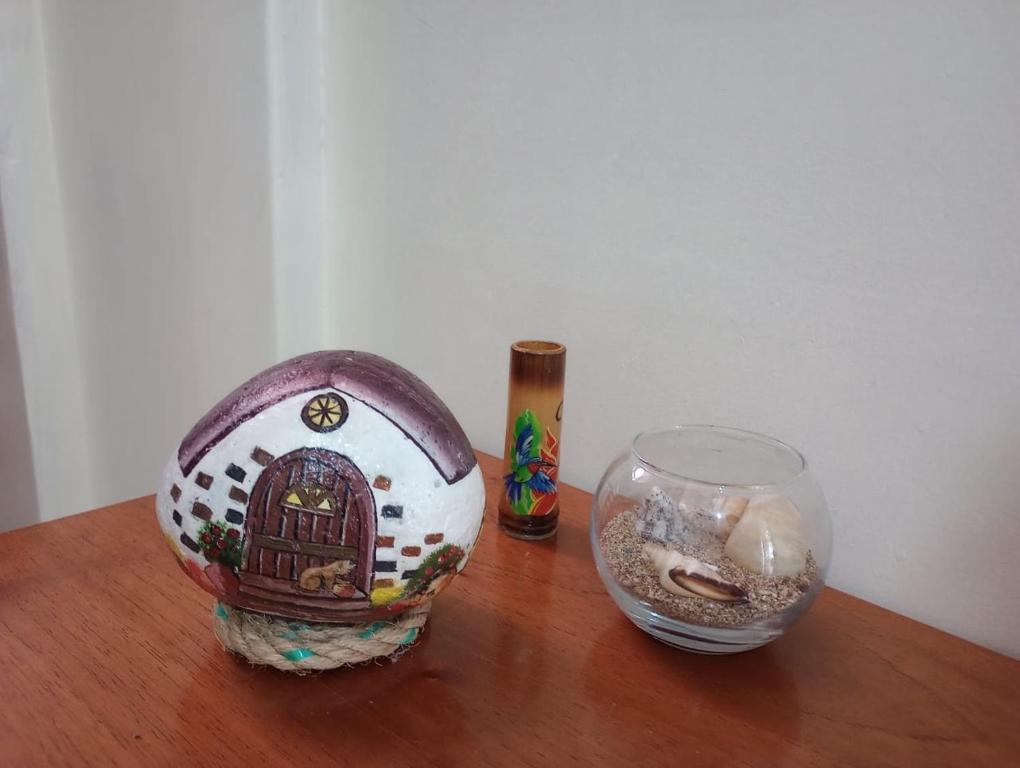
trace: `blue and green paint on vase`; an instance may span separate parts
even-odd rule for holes
[[[556,479],[558,470],[558,441],[550,430],[544,429],[538,417],[529,409],[525,409],[515,420],[513,431],[513,443],[510,455],[509,472],[503,477],[508,505],[515,515],[528,516],[544,516],[553,511],[557,501]]]

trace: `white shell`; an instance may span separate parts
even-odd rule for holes
[[[717,600],[726,602],[746,599],[746,595],[739,587],[724,580],[715,567],[696,559],[648,542],[644,548],[644,552],[652,561],[658,572],[660,585],[669,592],[686,597]],[[681,572],[681,579],[692,585],[692,589],[688,589],[678,583],[674,575]]]
[[[788,498],[780,496],[764,496],[751,500],[727,540],[724,551],[737,565],[749,571],[768,576],[794,576],[805,569],[808,548],[804,524],[798,509]]]
[[[746,510],[750,500],[743,496],[732,496],[722,499],[714,513],[717,530],[722,538],[728,537]]]

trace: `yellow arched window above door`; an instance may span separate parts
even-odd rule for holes
[[[306,483],[289,488],[283,495],[282,506],[296,511],[309,512],[316,515],[333,516],[336,512],[336,502],[333,494],[318,484],[312,483]]]

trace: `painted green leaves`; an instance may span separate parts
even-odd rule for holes
[[[542,450],[543,428],[537,416],[529,409],[525,409],[515,420],[513,434],[513,449],[510,460],[510,471],[504,478],[505,488],[510,505],[515,514],[524,515],[532,514],[538,500],[556,491],[553,472],[557,466],[552,456]]]
[[[465,556],[464,550],[457,545],[447,544],[435,550],[426,557],[410,577],[405,585],[403,596],[410,597],[427,593],[432,583],[442,576],[455,573],[458,564]]]

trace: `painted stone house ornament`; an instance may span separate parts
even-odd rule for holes
[[[162,531],[183,568],[199,585],[218,598],[214,627],[225,645],[259,661],[290,669],[320,669],[356,661],[345,656],[353,641],[365,645],[365,659],[387,654],[414,640],[425,621],[429,602],[465,565],[481,527],[485,486],[472,449],[456,419],[430,388],[407,370],[374,354],[348,351],[325,351],[298,357],[264,371],[227,396],[194,426],[168,464],[157,495],[157,512]],[[322,625],[345,636],[323,647]],[[258,638],[235,636],[256,626],[263,630]]]

